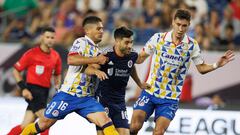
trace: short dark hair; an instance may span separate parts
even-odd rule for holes
[[[103,22],[102,21],[99,17],[95,16],[90,16],[86,17],[83,21],[82,25],[83,27],[88,24],[95,24],[99,22]]]
[[[55,34],[55,29],[53,27],[45,26],[47,27],[43,27],[41,30],[41,34],[45,33],[46,32],[54,32]]]
[[[115,38],[120,38],[121,39],[125,37],[128,38],[132,36],[133,34],[133,32],[129,29],[123,26],[124,27],[121,27],[117,28],[114,32],[114,38],[117,39]]]
[[[177,18],[182,19],[186,19],[188,21],[192,20],[191,19],[191,14],[189,10],[185,9],[177,9],[174,15],[174,20]]]

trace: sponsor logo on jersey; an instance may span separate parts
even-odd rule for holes
[[[165,52],[164,51],[161,55],[163,56],[161,57],[167,58],[171,60],[179,61],[183,61],[183,58],[180,56],[168,54]]]

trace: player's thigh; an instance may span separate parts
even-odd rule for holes
[[[131,125],[134,124],[140,125],[138,124],[142,125],[144,122],[147,116],[147,113],[145,111],[141,110],[134,110],[132,116],[131,121]]]
[[[41,117],[40,119],[39,117],[38,124],[41,130],[44,130],[51,127],[57,120],[58,119],[52,119],[44,117]]]
[[[163,134],[170,124],[171,120],[165,117],[162,116],[157,118],[155,127],[154,131],[154,135],[157,134]]]
[[[41,109],[36,112],[35,113],[38,118],[43,118],[44,117],[44,113],[45,109]]]
[[[132,119],[133,122],[139,119],[142,123],[145,120],[146,121],[152,114],[154,112],[155,106],[154,102],[152,102],[152,96],[144,90],[143,90],[140,96],[134,105],[133,110],[134,108]],[[143,116],[145,118],[142,122],[142,120]]]
[[[116,128],[117,132],[118,130],[119,135],[130,135],[130,130],[127,128]]]
[[[29,124],[35,121],[36,119],[36,115],[30,110],[26,110],[23,120],[21,124],[22,129],[23,128],[27,126]]]
[[[87,119],[93,123],[94,123],[98,126],[101,127],[108,123],[109,122],[111,122],[111,120],[107,115],[105,112],[97,112],[93,113],[89,113],[87,116]]]

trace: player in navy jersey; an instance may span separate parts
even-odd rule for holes
[[[18,62],[14,65],[13,74],[21,90],[23,96],[28,103],[24,118],[21,124],[16,126],[17,127],[12,128],[8,135],[19,135],[26,126],[32,122],[33,122],[38,118],[44,117],[44,112],[47,102],[48,95],[50,86],[51,77],[54,76],[55,84],[55,88],[59,88],[61,80],[61,60],[60,55],[51,47],[54,45],[55,31],[52,27],[47,27],[42,30],[41,39],[41,43],[35,47],[30,49],[26,52],[23,55]],[[25,81],[20,73],[25,70],[27,73],[26,79]],[[48,129],[47,131],[43,134],[48,134]]]
[[[120,27],[114,31],[115,44],[113,47],[106,49],[103,53],[109,60],[107,64],[101,65],[90,65],[85,71],[89,75],[96,74],[101,81],[100,81],[96,91],[96,96],[100,103],[104,106],[106,111],[111,119],[112,119],[113,123],[120,135],[128,135],[130,134],[128,121],[125,102],[125,97],[126,87],[130,76],[132,77],[139,87],[144,88],[148,87],[146,83],[141,83],[140,79],[139,79],[134,65],[138,57],[137,53],[133,51],[132,47],[133,43],[133,32],[125,27]],[[97,126],[97,130],[98,135],[103,135],[102,129]]]

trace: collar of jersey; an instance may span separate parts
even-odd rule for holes
[[[93,46],[98,47],[98,44],[96,44],[91,40],[93,39],[90,39],[86,34],[85,37],[87,40],[89,44],[89,45]]]
[[[174,42],[172,40],[172,36],[171,36],[173,31],[170,31],[166,33],[165,38],[164,40],[170,42]],[[189,40],[186,34],[185,34],[183,39],[182,39],[181,43],[189,43]]]

